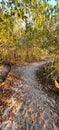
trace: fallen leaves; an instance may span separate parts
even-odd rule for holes
[[[12,72],[10,72],[7,77],[5,81],[0,84],[0,124],[2,121],[2,116],[5,109],[9,104],[9,101],[14,93],[15,92],[13,88],[14,88],[16,84],[20,81],[19,78],[21,78],[17,75],[16,75]],[[10,114],[10,118],[13,118],[14,114],[12,111]],[[14,104],[15,104],[15,103],[14,102]]]

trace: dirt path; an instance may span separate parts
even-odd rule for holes
[[[12,71],[13,71],[14,74],[19,76],[21,79],[20,81],[18,78],[17,82],[15,81],[13,82],[14,86],[13,91],[15,91],[14,93],[8,102],[8,107],[6,108],[2,117],[2,121],[1,130],[59,130],[59,114],[56,107],[56,103],[55,100],[48,96],[42,89],[42,85],[38,83],[36,75],[36,72],[39,68],[40,67],[46,63],[47,62],[42,62],[38,63],[30,63],[26,65],[19,67],[14,67]]]

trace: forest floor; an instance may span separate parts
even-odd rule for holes
[[[44,88],[45,83],[42,85],[40,81],[38,82],[36,73],[39,69],[40,68],[49,61],[41,61],[43,62],[28,63],[24,65],[20,66],[12,66],[10,71],[5,81],[0,84],[0,126],[1,130],[59,130],[59,102],[58,102],[56,97],[55,99],[53,95],[52,97],[52,93],[49,94],[49,91],[46,91],[42,88]]]

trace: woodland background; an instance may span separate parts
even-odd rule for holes
[[[0,63],[9,62],[13,64],[20,64],[25,62],[26,61],[30,62],[33,61],[40,61],[41,59],[48,58],[52,58],[53,63],[55,63],[55,67],[59,72],[59,0],[56,1],[56,5],[54,6],[48,3],[48,0],[12,0],[8,0],[6,1],[2,0],[2,2],[0,2]]]

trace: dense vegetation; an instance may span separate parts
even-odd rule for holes
[[[18,119],[19,116],[17,107],[20,108],[19,113],[23,114],[21,116],[22,118],[19,118],[19,120],[25,117],[26,118],[28,111],[29,118],[27,118],[29,124],[33,123],[34,119],[34,126],[37,122],[39,124],[37,121],[39,120],[40,122],[42,116],[42,124],[45,127],[42,127],[42,129],[46,127],[44,123],[44,119],[48,127],[49,125],[48,129],[51,128],[58,129],[59,125],[58,120],[58,115],[59,109],[58,111],[59,105],[59,0],[54,0],[57,2],[54,6],[50,4],[49,3],[50,0],[0,0],[0,100],[1,98],[0,105],[1,110],[0,115],[0,124],[2,123],[4,126],[4,121],[6,126],[8,127],[7,129],[9,129],[9,125],[11,121],[12,123],[13,122],[14,127],[16,130],[15,125],[17,128],[17,123],[15,122],[14,124],[13,119],[14,115]],[[34,73],[29,71],[30,73],[28,73],[28,67],[27,69],[27,74],[26,75],[26,71],[22,73],[22,68],[20,67],[21,70],[19,71],[20,75],[18,75],[17,66],[15,72],[13,71],[11,66],[15,64],[20,65],[18,64],[22,64],[26,62],[31,62],[44,60],[47,58],[49,62],[49,63],[44,65],[43,67],[41,64],[41,69],[39,65],[39,69],[36,73],[37,77],[37,79],[35,79]],[[54,97],[51,99],[55,99],[55,102],[49,98],[46,100],[47,97],[45,93],[49,96]],[[36,85],[36,80],[38,79],[39,81],[39,86]],[[26,125],[23,127],[29,126],[24,123],[28,122],[24,120],[22,123]],[[34,118],[33,119],[32,121],[32,118],[30,123],[30,116]],[[6,116],[2,114],[5,112],[4,111],[7,113]],[[39,117],[40,115],[41,114],[41,118],[37,118],[37,114]],[[30,105],[30,112],[26,109],[28,108],[28,110]],[[44,84],[41,88],[40,83]],[[32,129],[36,129],[33,125]],[[4,110],[7,106],[7,111]],[[34,80],[32,82],[32,75]],[[5,120],[6,118],[7,124],[8,122],[7,126]],[[14,96],[16,100],[14,102]],[[36,113],[38,109],[39,113]],[[13,113],[17,111],[17,114]],[[39,103],[39,107],[37,107],[38,105],[37,104]],[[24,69],[26,70],[26,65]],[[8,110],[10,115],[8,115]],[[25,116],[23,117],[23,116],[25,112]],[[29,79],[28,77],[27,79],[28,75],[29,74]],[[27,89],[27,85],[28,87],[28,92]],[[39,94],[38,91],[37,91],[39,88]],[[19,104],[22,102],[22,105]],[[52,126],[51,122],[52,123],[54,124]],[[23,75],[24,73],[24,77],[22,77]],[[31,76],[30,78],[30,74],[32,74]],[[36,91],[36,87],[38,88]],[[33,99],[32,97],[31,95],[33,95]],[[8,100],[10,100],[9,104]],[[12,102],[14,103],[12,106]],[[32,109],[31,107],[32,105],[33,107]],[[10,111],[9,109],[8,107],[10,107]],[[42,110],[43,114],[41,111],[42,108]],[[9,123],[9,118],[10,120],[10,122]],[[35,70],[35,69],[36,68],[32,69]],[[49,117],[49,119],[46,118]],[[43,89],[44,91],[41,90]],[[42,105],[41,103],[42,100]],[[43,109],[44,107],[44,112]],[[54,123],[53,121],[54,118]],[[19,122],[18,123],[20,126]],[[22,126],[21,129],[23,128]]]
[[[59,13],[59,0],[56,1],[56,5],[54,6],[50,4],[49,4],[47,0],[30,0],[32,1],[26,0],[8,0],[6,1],[2,0],[2,2],[0,2],[0,63],[8,61],[8,62],[15,63],[20,63],[26,61],[32,61],[36,60],[38,61],[43,57],[48,56],[52,58],[57,64],[55,66],[59,71],[59,38],[58,40],[59,34]]]

